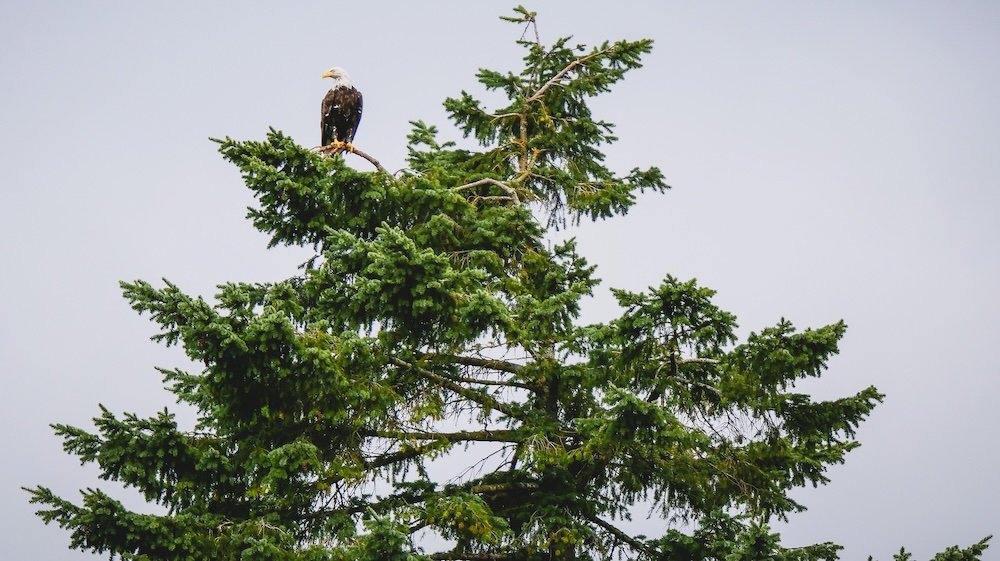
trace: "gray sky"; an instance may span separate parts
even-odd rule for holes
[[[536,1],[543,41],[573,32],[579,41],[650,37],[657,43],[645,66],[595,106],[598,116],[618,124],[619,143],[608,149],[610,165],[624,172],[634,166],[660,165],[673,191],[645,198],[626,218],[578,229],[579,244],[606,282],[584,313],[588,320],[609,319],[614,311],[606,287],[643,289],[668,273],[716,288],[718,303],[739,316],[743,335],[786,318],[805,328],[845,319],[851,328],[826,378],[807,389],[829,398],[875,384],[889,396],[858,434],[864,445],[831,472],[832,484],[798,494],[810,509],[782,530],[788,545],[832,539],[847,546],[843,558],[889,557],[903,543],[923,557],[954,543],[966,544],[1000,530],[998,360],[1000,263],[1000,4],[993,2],[879,2],[633,3]],[[327,86],[318,74],[335,64],[347,68],[366,98],[357,144],[391,169],[402,168],[408,120],[427,119],[454,137],[439,103],[462,89],[478,91],[472,77],[477,67],[515,68],[519,30],[494,18],[513,6],[504,2],[301,2],[285,6],[261,2],[7,2],[0,3],[0,163],[5,175],[0,197],[0,371],[8,383],[0,396],[0,440],[8,459],[0,464],[0,511],[8,559],[83,559],[89,556],[66,550],[66,534],[35,519],[19,485],[45,484],[72,498],[81,487],[105,485],[63,452],[47,423],[88,425],[99,404],[147,415],[173,402],[152,367],[182,364],[179,354],[148,342],[153,325],[133,313],[119,296],[117,280],[170,278],[188,292],[211,295],[219,282],[276,280],[293,274],[302,252],[264,249],[266,239],[243,218],[250,199],[234,168],[222,161],[207,136],[260,139],[272,125],[310,146],[318,143],[319,102]],[[1000,560],[1000,542],[986,558]]]

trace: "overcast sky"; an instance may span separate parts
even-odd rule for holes
[[[649,37],[657,42],[645,65],[594,106],[598,117],[617,123],[621,141],[608,149],[610,166],[623,172],[635,166],[660,166],[674,190],[644,198],[626,218],[580,228],[575,234],[605,283],[584,311],[587,320],[608,320],[615,311],[607,287],[642,289],[670,273],[718,289],[717,303],[738,315],[743,335],[786,318],[805,328],[844,319],[850,329],[826,378],[807,389],[830,398],[874,384],[889,395],[858,434],[864,445],[831,471],[832,484],[797,495],[810,509],[782,529],[787,545],[830,540],[845,544],[844,559],[888,558],[904,543],[920,557],[1000,531],[998,342],[1000,338],[1000,2],[536,2],[543,41],[572,33],[580,42]],[[265,250],[266,239],[243,218],[251,199],[233,167],[221,160],[208,136],[260,139],[272,125],[311,147],[319,142],[319,102],[328,84],[319,75],[333,64],[347,68],[365,97],[365,114],[355,143],[391,169],[402,168],[409,119],[435,122],[452,139],[440,101],[463,90],[479,91],[472,77],[478,67],[516,68],[520,29],[495,19],[513,5],[505,2],[123,2],[4,1],[0,6],[0,163],[4,172],[0,200],[0,369],[6,383],[0,397],[0,515],[5,559],[89,559],[66,549],[67,534],[36,519],[19,486],[44,484],[75,500],[78,488],[101,485],[94,472],[63,452],[47,423],[89,424],[99,405],[146,415],[173,403],[152,367],[184,364],[181,357],[148,341],[154,326],[131,311],[119,295],[118,280],[169,278],[188,292],[210,296],[219,282],[276,280],[292,275],[304,254],[286,249]],[[985,557],[1000,561],[1000,542]]]

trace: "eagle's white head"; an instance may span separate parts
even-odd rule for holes
[[[346,87],[352,87],[350,77],[344,69],[339,67],[334,67],[322,74],[321,78],[330,78],[334,79],[334,83],[333,88]]]

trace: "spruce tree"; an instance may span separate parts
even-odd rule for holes
[[[282,283],[223,283],[211,303],[170,283],[122,282],[125,299],[160,328],[154,340],[181,347],[202,370],[159,369],[170,392],[197,410],[197,426],[181,427],[168,410],[148,419],[101,409],[93,430],[54,424],[67,452],[99,466],[102,478],[124,484],[161,509],[155,514],[132,512],[101,490],[85,489],[80,503],[60,498],[44,487],[28,489],[42,519],[71,530],[70,547],[136,560],[540,560],[544,559],[781,560],[835,559],[839,547],[831,542],[785,549],[767,523],[803,509],[788,493],[797,487],[827,483],[826,469],[856,447],[855,429],[883,397],[873,386],[837,400],[817,401],[795,389],[801,379],[820,376],[846,330],[843,322],[801,330],[784,320],[736,341],[736,317],[714,305],[711,289],[670,276],[644,292],[613,290],[622,311],[612,322],[584,325],[578,321],[582,301],[598,287],[595,271],[571,241],[548,243],[546,233],[582,219],[606,220],[627,213],[640,192],[668,189],[656,167],[619,174],[604,166],[604,149],[615,140],[612,124],[594,118],[587,103],[624,77],[652,47],[649,40],[608,42],[589,48],[564,38],[546,46],[534,38],[534,14],[520,7],[506,20],[522,27],[523,68],[517,72],[479,71],[478,82],[507,98],[505,106],[490,109],[466,91],[444,103],[451,119],[480,149],[464,149],[438,139],[436,128],[416,121],[408,138],[408,169],[397,174],[353,169],[342,155],[321,154],[272,129],[262,141],[218,140],[221,155],[236,166],[259,204],[248,212],[254,226],[270,235],[270,245],[313,247],[316,256]],[[628,519],[639,502],[675,525],[651,538],[629,532]],[[966,549],[952,548],[935,559],[979,559],[987,540]],[[469,468],[444,476],[441,465]]]

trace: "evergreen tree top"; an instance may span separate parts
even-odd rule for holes
[[[258,202],[247,216],[272,244],[313,247],[316,255],[299,272],[278,283],[223,283],[211,303],[170,283],[122,282],[125,299],[158,326],[157,341],[181,347],[202,370],[159,369],[170,392],[199,411],[197,426],[181,428],[168,410],[148,418],[101,409],[93,430],[54,424],[67,452],[98,466],[103,479],[122,483],[162,510],[155,514],[132,511],[97,488],[83,491],[82,504],[65,500],[44,487],[28,489],[41,517],[71,530],[71,547],[137,560],[417,560],[666,559],[787,560],[835,559],[839,547],[832,543],[786,548],[767,524],[804,509],[790,495],[798,487],[827,483],[826,470],[858,445],[854,431],[883,397],[873,386],[836,400],[818,401],[796,389],[798,381],[822,375],[846,329],[844,322],[801,330],[783,320],[737,341],[735,317],[713,303],[714,290],[670,276],[643,292],[613,291],[622,311],[615,320],[589,325],[579,322],[581,303],[600,283],[573,241],[546,244],[547,229],[584,217],[603,219],[626,213],[641,191],[668,188],[656,167],[620,175],[605,167],[603,149],[615,140],[612,124],[594,119],[587,103],[637,68],[651,41],[621,41],[588,47],[561,38],[546,46],[525,33],[522,71],[479,71],[479,83],[506,96],[506,105],[490,110],[466,91],[444,103],[457,128],[480,143],[480,151],[438,142],[435,128],[416,121],[408,138],[409,170],[397,175],[353,170],[343,158],[309,150],[275,129],[259,141],[218,140],[221,155],[236,166]],[[628,521],[640,502],[666,522],[658,536],[630,532]],[[966,549],[952,548],[935,559],[979,559],[985,540]],[[535,14],[519,6],[506,21],[534,30]],[[456,477],[441,477],[442,464],[467,466]]]

